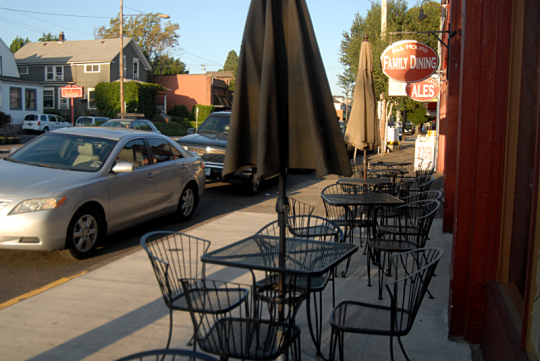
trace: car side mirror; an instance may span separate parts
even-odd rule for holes
[[[195,132],[195,128],[188,128],[187,130],[187,134],[194,134]]]
[[[111,172],[117,174],[130,173],[134,172],[134,168],[135,168],[133,163],[125,162],[119,162],[112,168]]]

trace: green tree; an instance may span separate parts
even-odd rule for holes
[[[189,70],[187,69],[186,64],[178,59],[172,58],[165,54],[159,57],[155,58],[152,64],[153,71],[153,75],[166,75],[185,74],[189,74]]]
[[[44,32],[42,36],[42,37],[37,40],[40,42],[57,41],[58,41],[58,36],[54,35],[53,36],[50,32],[46,34]]]
[[[133,37],[149,61],[153,64],[160,64],[160,58],[164,56],[171,50],[178,45],[178,38],[180,37],[176,32],[179,28],[179,24],[169,21],[165,22],[160,19],[159,14],[150,13],[148,14],[142,14],[125,18],[123,24],[123,33],[125,37]],[[102,39],[119,38],[120,34],[119,16],[110,20],[109,27],[103,26],[94,31],[97,39]],[[156,70],[160,72],[161,68]]]
[[[343,32],[343,37],[340,48],[339,59],[344,68],[344,72],[338,76],[338,85],[344,89],[347,85],[355,83],[358,70],[359,54],[364,35],[368,35],[368,39],[372,47],[373,57],[375,90],[377,95],[384,93],[386,100],[394,102],[394,108],[413,113],[422,104],[406,97],[388,97],[388,77],[383,74],[381,64],[379,59],[384,49],[392,43],[400,40],[409,39],[417,40],[425,43],[437,50],[438,40],[433,36],[426,34],[389,34],[393,32],[420,31],[435,31],[439,30],[440,12],[440,4],[433,2],[425,2],[422,7],[428,17],[422,21],[418,22],[419,6],[408,9],[406,0],[389,0],[387,4],[387,32],[381,36],[381,12],[382,8],[380,3],[373,2],[365,18],[357,14],[349,31]]]
[[[224,65],[224,68],[218,70],[221,71],[230,71],[232,72],[234,77],[229,84],[229,90],[233,93],[234,93],[235,85],[235,81],[238,65],[239,59],[237,54],[235,50],[231,50],[228,54],[227,58]]]
[[[28,38],[24,39],[17,36],[12,42],[10,46],[10,50],[14,53],[24,46],[25,44],[30,42],[30,40]]]

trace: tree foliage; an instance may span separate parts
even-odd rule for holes
[[[30,40],[28,38],[24,39],[20,37],[17,36],[12,42],[10,46],[10,50],[14,53],[24,46],[25,44],[30,42]]]
[[[153,60],[152,64],[153,71],[153,75],[168,75],[185,74],[189,74],[189,70],[187,69],[186,64],[181,61],[172,57],[170,57],[166,54],[158,57]]]
[[[58,36],[54,35],[53,36],[50,32],[46,34],[44,32],[42,36],[37,40],[40,42],[56,41],[60,40],[58,38]]]
[[[233,74],[234,79],[230,81],[229,86],[229,90],[233,93],[234,93],[235,85],[235,80],[237,72],[238,65],[239,59],[237,54],[235,50],[231,50],[228,54],[227,58],[224,65],[224,68],[219,70],[220,71],[231,71]]]
[[[375,89],[377,96],[383,92],[386,100],[394,102],[396,107],[407,112],[413,112],[422,104],[406,97],[388,97],[388,77],[383,74],[380,59],[381,54],[390,44],[401,40],[410,39],[425,43],[437,50],[438,40],[430,34],[389,34],[393,32],[420,31],[439,31],[441,5],[432,1],[424,2],[422,8],[428,17],[422,21],[418,22],[419,6],[408,9],[406,0],[388,0],[387,5],[387,28],[385,34],[381,34],[381,15],[382,7],[379,2],[373,2],[365,18],[357,14],[349,31],[343,32],[343,37],[340,48],[339,59],[344,68],[344,72],[338,76],[338,85],[345,90],[355,84],[358,70],[360,50],[364,35],[368,35],[368,39],[372,46]]]
[[[159,66],[160,64],[168,62],[159,58],[166,56],[168,52],[178,45],[178,40],[179,36],[176,32],[179,28],[179,24],[170,21],[164,22],[159,16],[159,14],[150,13],[148,14],[141,14],[136,16],[126,17],[123,22],[122,29],[125,37],[133,37],[151,64],[157,64],[158,66],[155,71],[159,72],[164,71]],[[120,25],[119,16],[110,20],[109,27],[103,26],[99,28],[95,31],[96,38],[101,39],[120,38]]]

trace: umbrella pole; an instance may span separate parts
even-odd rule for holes
[[[364,148],[364,162],[363,177],[365,182],[367,179],[367,169],[368,165],[367,156],[367,148]]]
[[[285,268],[286,237],[288,205],[288,202],[286,194],[286,189],[287,171],[286,167],[281,167],[279,177],[279,190],[276,205],[276,211],[278,214],[278,225],[280,229],[279,238],[279,268]],[[279,289],[281,293],[280,297],[284,297],[285,285],[285,274],[280,271],[279,278]],[[284,312],[283,305],[279,305],[279,320],[283,322],[284,316]]]

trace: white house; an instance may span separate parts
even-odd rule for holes
[[[14,55],[0,37],[0,111],[11,115],[12,119],[12,127],[11,132],[17,132],[21,130],[23,120],[27,114],[34,113],[43,113],[43,86],[38,83],[21,79],[15,59]]]

